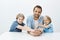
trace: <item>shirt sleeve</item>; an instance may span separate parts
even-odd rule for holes
[[[18,23],[14,21],[12,25],[11,26],[10,31],[9,29],[10,32],[16,29],[18,25]]]
[[[31,22],[30,17],[28,17],[26,22],[27,24],[27,26],[31,28]]]

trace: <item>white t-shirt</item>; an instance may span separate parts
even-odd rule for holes
[[[38,25],[39,24],[38,20],[34,20],[34,23],[35,29],[39,29],[43,31],[44,28],[43,27]]]
[[[35,30],[37,28],[39,23],[38,20],[34,20],[34,22]]]

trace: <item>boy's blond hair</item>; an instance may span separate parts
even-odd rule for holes
[[[25,16],[21,13],[18,13],[16,17],[17,20],[19,17],[23,17],[24,20]]]

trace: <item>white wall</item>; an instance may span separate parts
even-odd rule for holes
[[[28,18],[26,17],[30,15],[34,12],[32,12],[34,6],[37,5],[41,5],[43,9],[42,15],[48,15],[52,18],[54,26],[55,33],[56,32],[60,32],[60,26],[59,28],[60,20],[59,22],[60,18],[59,19],[60,15],[59,17],[60,13],[60,7],[59,3],[60,5],[60,0],[0,0],[0,34],[1,34],[8,31],[10,27],[10,26],[15,19],[16,14],[20,13],[18,12],[24,13],[25,17]],[[26,21],[26,20],[25,19],[25,21]]]

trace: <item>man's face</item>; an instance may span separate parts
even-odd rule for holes
[[[23,17],[19,17],[17,20],[19,24],[22,24],[24,20],[24,18]]]
[[[34,17],[39,18],[39,16],[40,16],[42,11],[41,10],[41,9],[36,7],[34,11],[33,9]]]

